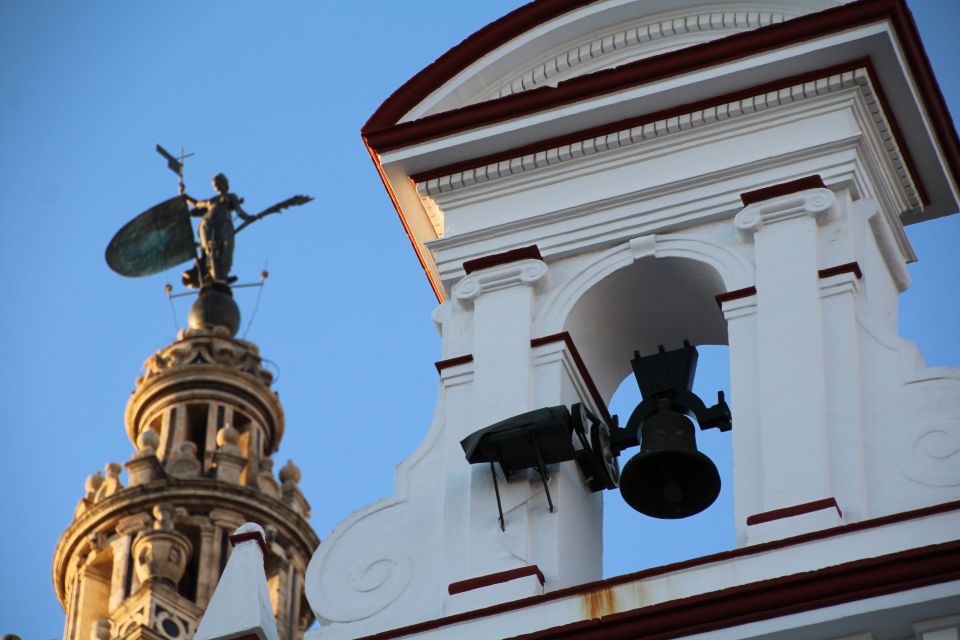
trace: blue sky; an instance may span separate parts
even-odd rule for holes
[[[108,462],[125,462],[133,450],[123,430],[123,409],[142,363],[155,350],[173,340],[190,303],[180,299],[172,310],[161,288],[176,272],[133,281],[116,276],[104,265],[103,250],[115,231],[135,214],[176,193],[176,180],[153,150],[155,143],[196,153],[186,164],[187,187],[195,197],[209,194],[209,177],[222,170],[253,212],[297,192],[316,196],[315,203],[264,221],[242,235],[233,272],[251,282],[266,264],[271,274],[253,324],[247,329],[257,295],[252,288],[238,293],[247,335],[280,370],[276,385],[287,412],[287,434],[276,460],[279,468],[289,456],[303,469],[303,490],[314,507],[313,525],[322,539],[348,512],[391,492],[393,467],[419,443],[433,412],[439,347],[430,314],[436,302],[359,137],[360,126],[384,98],[413,74],[469,34],[521,3],[510,1],[207,2],[67,2],[6,0],[0,4],[0,274],[4,274],[0,306],[3,364],[0,434],[0,631],[43,640],[61,637],[63,616],[52,590],[51,559],[57,539],[70,520],[85,478]],[[914,285],[902,298],[901,333],[918,342],[932,365],[960,364],[957,246],[960,242],[960,216],[907,229],[921,260],[910,268]],[[729,482],[717,505],[696,519],[669,526],[641,518],[608,493],[608,576],[731,547]],[[955,34],[960,4],[947,0],[917,0],[910,2],[951,111],[960,114]],[[727,385],[722,348],[703,353],[698,389],[708,397]],[[729,436],[710,430],[700,440],[721,467],[729,467]],[[626,394],[612,409],[627,415],[632,407]]]

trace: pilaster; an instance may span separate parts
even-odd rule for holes
[[[734,226],[744,240],[754,244],[757,299],[756,338],[756,379],[752,398],[741,392],[735,399],[738,413],[736,437],[760,444],[755,453],[761,460],[762,474],[753,479],[763,487],[753,515],[808,504],[832,497],[827,430],[826,368],[820,283],[818,278],[819,228],[837,213],[836,196],[826,188],[811,188],[750,204],[734,217]],[[769,521],[748,528],[747,536],[750,543],[781,536],[782,523]],[[789,529],[794,533],[827,525],[817,518],[790,520]],[[737,450],[739,463],[748,452]],[[755,405],[745,411],[746,421],[741,413],[747,403]],[[827,517],[836,524],[836,515]]]
[[[501,475],[498,479],[504,513],[508,515],[509,525],[504,532],[499,528],[491,471],[487,465],[471,466],[465,462],[458,442],[475,430],[509,417],[532,409],[532,372],[530,346],[536,291],[547,275],[548,269],[543,260],[523,259],[481,269],[466,276],[453,288],[453,296],[468,313],[472,310],[472,374],[468,397],[461,395],[461,401],[450,405],[446,454],[450,463],[445,502],[468,506],[453,509],[453,520],[445,514],[443,526],[459,533],[445,536],[449,548],[445,550],[445,573],[450,584],[460,581],[532,564],[530,540],[534,507],[531,500],[537,492],[537,483],[520,478],[508,483]],[[537,590],[516,592],[517,584],[508,582],[449,596],[447,603],[448,612],[456,612],[495,602],[536,594]]]

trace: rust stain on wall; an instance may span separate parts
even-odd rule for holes
[[[599,590],[586,593],[580,595],[583,614],[586,619],[597,619],[617,611],[617,598],[612,588],[604,588]]]

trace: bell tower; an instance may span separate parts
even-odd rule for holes
[[[368,120],[361,134],[440,303],[432,315],[442,343],[436,411],[419,447],[397,469],[394,493],[349,515],[327,538],[307,567],[307,596],[323,627],[310,637],[334,640],[363,637],[681,638],[741,626],[723,637],[876,637],[895,619],[900,638],[915,621],[956,613],[960,476],[960,368],[927,368],[917,347],[897,334],[898,297],[910,284],[905,265],[917,259],[904,226],[955,213],[960,205],[960,144],[905,3],[900,0],[796,0],[784,3],[682,0],[533,1],[480,30],[402,85]],[[603,501],[624,499],[644,517],[681,518],[709,507],[719,487],[715,468],[695,448],[695,427],[732,429],[735,549],[603,580]],[[731,398],[707,399],[690,394],[697,345],[729,345]],[[628,418],[611,416],[606,405],[632,369],[644,398]],[[910,591],[920,585],[938,585],[937,596]],[[623,452],[618,494],[616,455]],[[826,607],[857,601],[839,613]]]
[[[136,450],[123,465],[112,463],[89,477],[71,523],[57,544],[53,568],[55,590],[66,611],[65,640],[160,638],[178,640],[192,637],[231,552],[230,534],[247,519],[261,523],[266,531],[265,559],[271,603],[281,639],[298,640],[314,618],[302,594],[306,564],[319,542],[309,523],[310,507],[299,487],[300,471],[290,460],[275,475],[273,459],[284,433],[284,412],[255,343],[235,338],[229,328],[191,318],[192,328],[181,330],[176,341],[153,354],[146,362],[125,410],[126,432]]]

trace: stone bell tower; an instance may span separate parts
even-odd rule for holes
[[[255,344],[233,337],[229,328],[204,324],[191,317],[191,327],[180,332],[176,341],[149,357],[126,407],[126,432],[137,449],[124,465],[112,463],[89,477],[72,521],[58,542],[52,570],[56,593],[66,612],[65,640],[157,638],[191,639],[231,552],[231,533],[246,520],[261,522],[267,534],[265,559],[271,602],[281,639],[299,640],[314,618],[303,596],[304,568],[319,541],[309,523],[310,507],[299,488],[300,470],[289,460],[274,476],[272,455],[277,449],[284,433],[284,412]],[[128,480],[120,480],[125,468]]]

